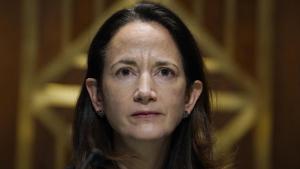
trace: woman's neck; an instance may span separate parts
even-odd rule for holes
[[[123,169],[159,169],[163,167],[164,162],[166,158],[169,147],[169,139],[150,141],[145,141],[130,139],[124,139],[120,138],[117,136],[115,140],[115,148],[121,153],[125,153],[129,155],[134,155],[135,158],[131,158],[119,166]]]

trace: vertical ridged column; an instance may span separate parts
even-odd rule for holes
[[[273,58],[272,47],[273,25],[272,21],[273,13],[273,0],[259,0],[257,6],[258,6],[257,25],[258,34],[257,51],[258,66],[257,66],[259,82],[260,82],[260,91],[257,93],[261,94],[257,100],[259,108],[259,115],[255,132],[255,138],[254,142],[255,146],[254,154],[256,163],[254,168],[259,169],[271,169],[271,159],[272,151],[271,153],[272,145],[272,102],[272,86],[273,78],[272,71],[273,67],[272,62]]]
[[[66,47],[70,42],[71,38],[71,30],[72,12],[72,0],[63,0],[62,3],[62,12],[61,10],[62,18],[62,48]]]
[[[228,0],[224,2],[225,4],[226,9],[225,10],[225,24],[224,33],[226,50],[228,54],[227,56],[228,58],[226,59],[231,59],[231,61],[234,54],[235,44],[235,38],[234,33],[235,35],[235,30],[236,24],[235,26],[236,20],[236,0]]]
[[[38,4],[36,0],[22,0],[21,12],[22,20],[22,29],[21,34],[22,38],[21,43],[21,58],[20,87],[19,89],[20,93],[20,97],[18,105],[19,111],[17,117],[17,125],[16,158],[16,169],[31,169],[33,160],[33,147],[34,133],[33,124],[32,107],[33,91],[35,87],[35,81],[34,77],[36,64],[38,43],[38,33],[37,4]]]

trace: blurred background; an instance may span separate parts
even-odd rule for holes
[[[299,50],[300,40],[300,14],[299,9],[300,1],[294,0],[161,0],[160,2],[175,11],[189,27],[197,40],[205,58],[210,84],[213,90],[212,98],[216,133],[216,144],[215,148],[216,156],[224,158],[225,153],[232,153],[225,157],[234,158],[233,169],[300,169],[299,157],[300,133],[300,113],[298,109],[300,80]],[[91,39],[104,20],[118,9],[132,5],[133,0],[0,0],[0,72],[1,82],[0,91],[1,95],[0,100],[1,111],[0,124],[0,169],[63,169],[70,159],[71,145],[71,126],[73,115],[73,108],[84,76],[86,53]]]

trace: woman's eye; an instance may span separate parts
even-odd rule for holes
[[[116,73],[116,76],[121,77],[125,77],[133,75],[133,71],[129,68],[123,68],[119,69]]]
[[[171,69],[167,68],[163,68],[161,69],[160,69],[158,73],[160,76],[170,78],[175,76],[175,72]]]

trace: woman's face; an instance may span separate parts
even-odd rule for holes
[[[174,41],[168,31],[158,23],[154,22],[147,22],[135,21],[125,25],[117,32],[108,45],[103,72],[102,89],[102,95],[98,99],[97,103],[93,103],[95,109],[103,110],[110,124],[116,133],[123,138],[127,138],[139,140],[153,140],[166,138],[171,134],[183,118],[183,114],[185,110],[191,112],[195,99],[191,105],[191,101],[186,95],[186,80],[179,52]],[[200,89],[199,96],[201,92],[201,84]]]

